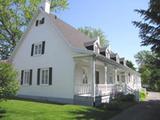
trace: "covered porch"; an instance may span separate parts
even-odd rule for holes
[[[101,102],[109,102],[110,97],[117,93],[118,92],[125,92],[125,86],[126,80],[125,71],[115,66],[108,63],[95,58],[96,57],[91,56],[88,56],[84,57],[76,57],[75,60],[76,66],[75,64],[74,88],[74,94],[75,98],[82,99],[82,97],[90,98],[94,98],[92,100],[94,103],[98,97],[99,101],[99,97],[101,100]]]

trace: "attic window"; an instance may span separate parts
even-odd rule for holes
[[[35,26],[38,26],[39,21],[37,19]]]
[[[40,24],[44,24],[45,20],[44,16],[40,21]]]

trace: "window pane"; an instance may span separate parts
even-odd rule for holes
[[[36,44],[35,49],[35,56],[37,54],[38,50],[38,46]]]
[[[46,71],[45,80],[46,80],[46,84],[48,84],[48,77],[49,79],[48,73],[49,73],[47,69]]]
[[[44,72],[46,71],[42,70],[42,84],[44,84],[44,75],[45,73]]]
[[[25,71],[24,73],[24,77],[23,80],[24,84],[29,84],[30,76],[30,72],[29,71]]]
[[[41,54],[42,49],[42,45],[40,43],[39,45],[38,54]]]

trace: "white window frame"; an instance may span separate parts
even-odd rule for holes
[[[44,68],[40,69],[40,84],[43,85],[49,85],[49,68]]]
[[[34,46],[34,56],[41,55],[42,53],[42,42],[38,42],[40,43],[35,43]]]
[[[29,85],[30,81],[30,70],[24,70],[23,81],[23,85]]]

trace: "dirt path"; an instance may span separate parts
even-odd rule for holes
[[[130,108],[124,111],[120,114],[111,119],[112,120],[160,120],[160,93],[154,92],[149,92],[149,94],[145,102],[141,103]]]

